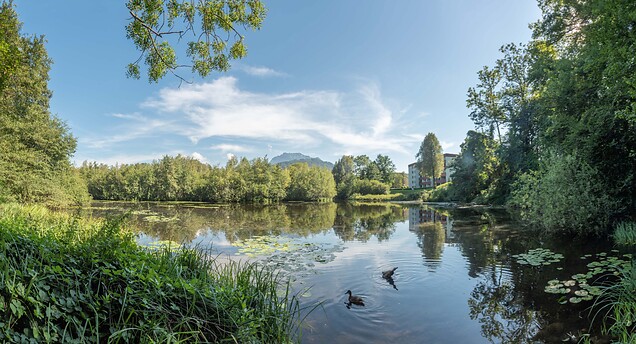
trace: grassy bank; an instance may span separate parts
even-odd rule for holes
[[[0,342],[200,342],[277,343],[293,342],[298,323],[299,306],[295,296],[290,295],[288,285],[281,282],[276,275],[255,265],[235,263],[217,265],[213,257],[195,250],[186,249],[174,252],[165,249],[151,250],[138,246],[132,233],[125,230],[119,221],[88,221],[50,212],[43,208],[0,204],[0,335]]]

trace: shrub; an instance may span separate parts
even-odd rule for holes
[[[389,185],[376,180],[369,180],[364,179],[360,180],[355,180],[355,193],[362,195],[367,195],[371,194],[375,195],[388,194],[390,190]]]
[[[561,155],[553,153],[547,157],[540,171],[522,174],[513,185],[510,205],[519,209],[523,218],[548,232],[561,232],[584,235],[593,234],[599,235],[610,226],[610,217],[617,211],[618,206],[605,191],[601,183],[602,179],[594,168],[579,159],[574,155]]]

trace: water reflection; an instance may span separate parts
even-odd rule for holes
[[[170,240],[182,243],[196,242],[205,236],[212,245],[227,244],[260,236],[282,236],[290,240],[299,238],[337,245],[343,249],[333,252],[333,258],[317,261],[301,287],[311,286],[311,298],[301,300],[306,303],[321,302],[321,310],[311,314],[307,319],[311,327],[304,332],[303,342],[308,343],[383,343],[393,341],[408,343],[544,343],[559,342],[568,332],[575,333],[586,327],[589,322],[585,304],[561,306],[553,295],[546,294],[543,289],[547,281],[554,278],[564,279],[586,270],[586,263],[579,258],[582,254],[605,249],[602,243],[594,243],[593,247],[581,246],[569,241],[541,241],[540,236],[521,230],[505,211],[486,209],[437,209],[430,207],[407,207],[391,204],[281,204],[265,206],[234,205],[230,206],[202,205],[174,206],[142,203],[128,204],[99,202],[92,211],[93,216],[115,215],[130,212],[130,224],[154,240]],[[517,265],[511,256],[537,247],[547,247],[564,254],[566,258],[560,266],[534,268]],[[352,289],[365,300],[366,307],[342,307],[344,299],[342,290]],[[382,271],[399,266],[395,276],[383,278]],[[286,255],[281,261],[295,260]],[[297,255],[310,256],[305,251]]]
[[[435,270],[441,263],[445,243],[450,242],[454,236],[453,229],[453,221],[450,213],[446,210],[436,209],[426,207],[409,208],[409,230],[415,233],[418,239],[418,246],[421,248],[424,259],[424,264],[431,270]]]
[[[364,243],[374,236],[380,241],[388,240],[395,231],[396,228],[395,223],[405,221],[407,209],[401,206],[390,204],[357,204],[346,203],[338,205],[335,220],[333,224],[333,229],[335,234],[344,241],[358,240]]]

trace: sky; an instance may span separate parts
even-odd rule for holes
[[[388,155],[395,163],[397,171],[407,171],[407,165],[413,162],[424,136],[431,131],[437,136],[445,153],[458,153],[467,131],[474,128],[466,104],[466,91],[477,84],[477,72],[485,65],[492,66],[501,55],[498,48],[505,44],[526,42],[532,37],[528,24],[537,21],[541,14],[535,0],[366,0],[323,0],[317,1],[263,0],[269,12],[260,30],[243,32],[249,55],[241,60],[234,60],[229,72],[214,72],[204,78],[190,74],[188,69],[178,72],[193,82],[187,85],[169,74],[158,83],[149,83],[144,75],[139,80],[126,78],[125,67],[140,56],[125,34],[125,26],[131,20],[124,1],[89,1],[81,0],[49,1],[13,0],[25,35],[45,35],[49,56],[53,60],[49,85],[53,92],[51,111],[67,123],[78,143],[72,162],[94,161],[113,165],[153,161],[165,155],[187,155],[213,165],[224,165],[229,157],[274,157],[284,152],[298,152],[332,162],[344,155],[367,155],[373,159],[379,154]],[[185,51],[185,43],[175,47]]]

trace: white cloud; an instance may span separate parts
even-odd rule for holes
[[[79,138],[79,142],[84,146],[91,148],[105,148],[115,144],[129,141],[140,138],[153,136],[163,132],[174,130],[175,126],[172,120],[152,118],[143,116],[138,113],[126,114],[116,113],[111,116],[125,120],[127,124],[114,127],[118,134],[103,136],[88,136]],[[130,121],[137,122],[131,125]]]
[[[208,161],[204,156],[197,152],[193,152],[190,156],[193,158],[198,160],[203,163],[208,163]]]
[[[218,137],[232,137],[241,139],[264,140],[279,142],[289,146],[301,146],[326,144],[335,145],[338,150],[355,152],[372,150],[381,151],[407,152],[407,147],[419,142],[413,137],[403,134],[406,128],[396,126],[393,112],[383,101],[379,88],[373,83],[365,85],[356,93],[351,94],[325,90],[312,91],[306,90],[291,93],[273,94],[248,92],[240,89],[236,77],[223,77],[208,83],[187,85],[177,89],[162,88],[156,98],[147,100],[142,106],[168,115],[171,119],[179,119],[180,126],[173,129],[178,133],[185,136],[195,143],[202,139]]]
[[[287,76],[287,74],[282,72],[280,72],[270,68],[261,66],[260,67],[243,65],[239,67],[239,68],[246,73],[253,76],[264,77],[278,77]]]
[[[231,144],[220,144],[216,145],[209,147],[214,150],[219,150],[223,152],[247,152],[251,151],[251,149],[247,147],[239,145]]]
[[[440,144],[442,148],[444,151],[448,151],[451,148],[455,147],[457,145],[454,142],[440,141]]]
[[[230,160],[235,157],[235,155],[231,153],[227,153],[226,156],[227,160]]]

